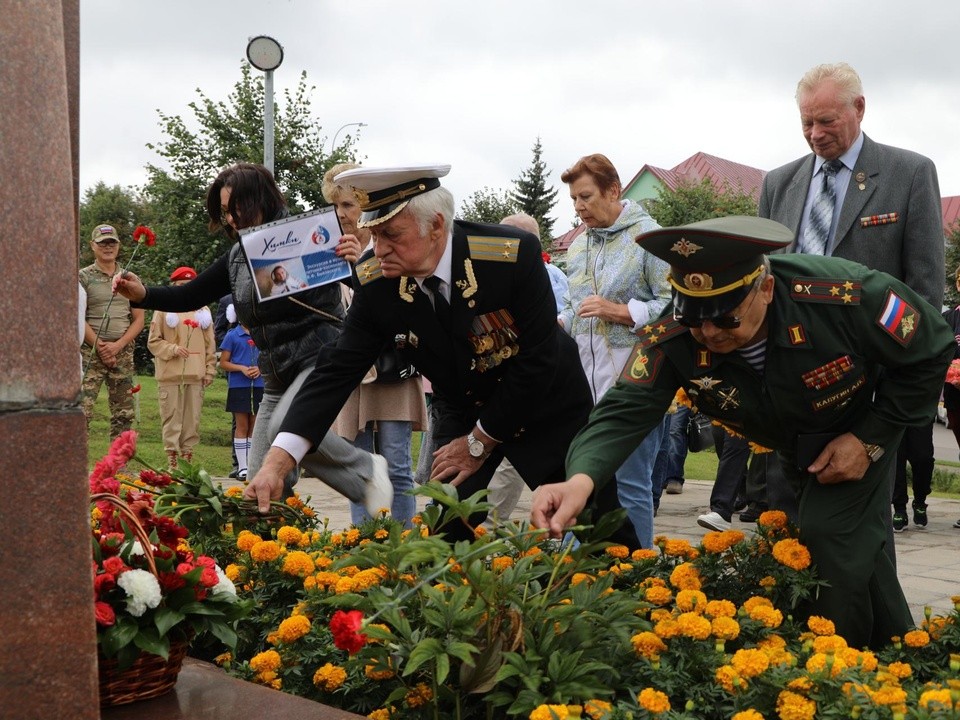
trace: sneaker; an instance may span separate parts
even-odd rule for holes
[[[380,455],[372,455],[373,469],[371,478],[367,483],[363,503],[368,514],[375,518],[382,508],[391,508],[393,497],[393,486],[390,480],[387,459]]]
[[[919,504],[914,502],[912,506],[913,512],[913,523],[919,528],[925,528],[927,525],[927,519],[926,504]]]
[[[248,474],[248,469],[240,469],[242,470],[237,470],[235,478],[246,482]]]
[[[958,519],[953,525],[954,528],[960,528],[960,519]]]
[[[746,523],[756,523],[759,519],[760,515],[768,509],[752,502],[739,516],[739,521]]]
[[[717,512],[712,511],[699,516],[697,520],[698,525],[707,529],[722,532],[731,528],[731,522],[725,519]]]
[[[908,521],[904,510],[895,512],[893,516],[892,522],[893,532],[898,533],[902,532],[907,528]]]
[[[683,484],[680,480],[672,479],[667,482],[665,493],[672,495],[682,494],[683,490]]]
[[[237,479],[239,478],[239,474],[240,472],[238,468],[234,468],[227,476],[231,479]]]

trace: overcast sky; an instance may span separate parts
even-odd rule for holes
[[[960,4],[951,0],[808,0],[804,3],[764,0],[579,1],[561,0],[418,1],[314,0],[82,0],[81,11],[81,191],[97,182],[138,186],[146,180],[144,165],[160,159],[144,145],[161,139],[157,110],[187,118],[198,88],[213,100],[224,100],[239,78],[248,38],[266,33],[284,46],[284,62],[275,74],[276,91],[295,87],[302,70],[314,86],[312,108],[329,141],[344,123],[364,122],[357,147],[367,166],[440,162],[453,165],[447,184],[459,202],[481,187],[505,188],[530,162],[533,143],[540,136],[552,182],[560,191],[555,230],[567,230],[574,215],[559,174],[582,155],[599,151],[612,159],[625,183],[645,164],[668,168],[699,151],[767,170],[807,153],[793,96],[798,77],[817,63],[847,61],[859,71],[867,97],[863,130],[877,141],[918,151],[937,163],[942,196],[960,194],[960,76],[956,52]]]

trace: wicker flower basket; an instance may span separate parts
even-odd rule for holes
[[[130,666],[120,670],[116,660],[106,658],[98,653],[99,693],[101,706],[119,705],[157,697],[172,690],[177,680],[189,644],[187,639],[171,640],[167,659],[153,653],[141,652]],[[157,572],[151,540],[136,516],[122,499],[110,493],[91,494],[90,502],[106,501],[114,506],[124,519],[144,550],[148,566],[155,576]]]

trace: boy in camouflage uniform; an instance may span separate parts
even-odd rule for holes
[[[118,272],[119,238],[114,227],[102,223],[94,228],[91,241],[95,262],[79,271],[79,280],[87,295],[86,319],[82,352],[86,370],[81,387],[83,408],[88,427],[101,385],[106,379],[108,390],[111,440],[130,428],[134,419],[134,402],[132,394],[134,367],[133,356],[134,340],[144,327],[144,310],[131,308],[128,300],[119,295],[113,296],[111,288],[112,277]]]

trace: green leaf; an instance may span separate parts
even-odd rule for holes
[[[422,640],[415,646],[410,655],[403,672],[403,676],[408,676],[423,664],[434,659],[438,654],[442,653],[442,649],[439,640],[435,638],[427,638]]]
[[[436,683],[441,686],[449,674],[450,668],[450,662],[449,655],[442,653],[436,656]]]
[[[135,637],[134,642],[140,649],[167,659],[169,654],[169,641],[168,637],[157,637],[155,633],[145,631],[139,634]]]
[[[166,635],[170,629],[186,618],[183,613],[168,607],[160,607],[156,609],[155,618],[155,624],[158,631],[161,636]]]
[[[238,639],[237,633],[230,627],[221,623],[209,622],[209,631],[231,650],[235,649]]]
[[[105,654],[109,657],[116,655],[119,650],[132,642],[136,636],[140,629],[138,624],[129,618],[125,618],[118,621],[103,634],[101,643],[103,647]]]

